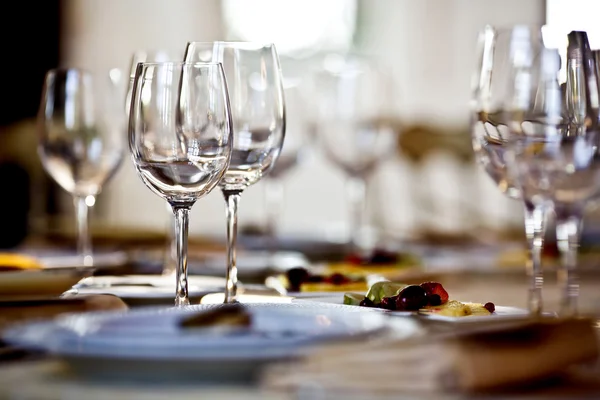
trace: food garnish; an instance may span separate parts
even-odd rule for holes
[[[488,315],[495,312],[495,307],[493,303],[489,302],[484,305],[476,303],[464,303],[454,300],[449,300],[449,295],[441,283],[429,281],[416,285],[410,285],[385,281],[381,281],[373,284],[365,296],[355,293],[345,293],[344,298],[344,304],[366,307],[373,307],[393,311],[417,311],[442,315],[453,316]]]
[[[286,289],[292,292],[311,291],[306,289],[313,286],[321,291],[325,290],[325,286],[338,287],[344,285],[348,285],[366,288],[366,282],[363,276],[354,276],[347,274],[343,274],[339,272],[334,272],[327,274],[316,274],[310,273],[306,268],[300,267],[292,268],[286,272],[286,280],[287,282]],[[347,290],[361,290],[352,288]]]
[[[231,328],[250,327],[252,322],[251,316],[246,307],[238,303],[232,304],[225,304],[214,309],[199,312],[185,318],[180,321],[180,326],[184,328]]]
[[[436,282],[424,282],[419,285],[426,291],[428,297],[430,297],[437,294],[440,298],[440,303],[438,304],[443,304],[447,302],[449,298],[449,296],[447,292],[440,283]],[[434,303],[429,305],[435,305]]]

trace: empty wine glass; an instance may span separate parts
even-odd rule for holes
[[[175,306],[189,305],[188,291],[187,252],[189,213],[196,201],[211,192],[223,177],[229,163],[233,138],[233,126],[226,82],[221,63],[197,63],[167,62],[163,63],[139,63],[135,75],[129,126],[129,146],[135,168],[145,185],[153,192],[168,202],[172,208],[176,221],[177,261]]]
[[[38,118],[39,134],[38,152],[45,169],[57,183],[74,197],[77,223],[77,250],[84,266],[93,266],[92,246],[88,226],[89,208],[93,206],[104,185],[116,172],[123,158],[125,146],[124,130],[125,114],[121,102],[125,78],[119,69],[110,70],[108,74],[96,75],[84,70],[75,68],[49,70],[46,74]]]
[[[521,40],[528,38],[522,34],[528,34],[529,30],[523,31],[524,27],[519,26],[498,29],[487,25],[479,34],[477,68],[474,75],[471,109],[471,138],[476,159],[502,192],[510,198],[522,201],[524,209],[525,230],[528,244],[527,271],[530,279],[529,286],[528,305],[530,313],[539,314],[542,309],[542,295],[543,277],[541,256],[545,229],[545,218],[550,206],[548,202],[533,203],[529,198],[522,198],[519,187],[509,174],[505,159],[509,137],[511,136],[510,119],[512,104],[511,79],[514,72],[514,63],[520,63],[523,55],[517,52],[515,46]]]
[[[578,295],[578,285],[576,272],[578,247],[584,210],[589,201],[597,197],[600,192],[600,156],[598,152],[598,141],[600,134],[598,78],[594,61],[585,32],[572,32],[567,35],[560,35],[560,40],[554,43],[551,29],[531,30],[520,26],[514,30],[513,51],[513,71],[509,81],[511,110],[509,119],[511,131],[506,159],[510,174],[518,185],[522,198],[537,206],[552,203],[556,217],[558,246],[564,258],[560,276],[562,283],[561,313],[567,316],[575,314]],[[562,46],[567,42],[566,51]]]
[[[227,204],[227,257],[228,261],[226,278],[225,303],[236,302],[237,290],[237,278],[236,251],[238,206],[241,194],[248,186],[255,184],[263,178],[275,164],[279,156],[284,141],[286,121],[283,86],[278,56],[274,45],[248,42],[189,42],[186,47],[184,59],[189,62],[204,61],[222,62],[231,96],[232,112],[235,133],[231,161],[226,173],[220,185]]]
[[[317,138],[327,158],[346,173],[348,197],[351,203],[350,243],[353,251],[361,249],[367,231],[365,225],[365,211],[367,188],[370,178],[382,162],[395,153],[398,136],[398,131],[393,114],[393,107],[397,106],[393,82],[381,67],[372,61],[358,57],[341,57],[333,55],[325,60],[324,67],[315,73],[314,85],[319,91],[315,93],[317,105]]]
[[[129,83],[127,92],[125,105],[128,116],[131,104],[131,100],[136,70],[139,63],[144,62],[168,62],[181,61],[181,57],[173,57],[168,50],[139,50],[134,52],[131,58]],[[163,260],[162,275],[174,275],[176,271],[177,254],[176,245],[176,231],[175,220],[171,218],[172,212],[170,205],[166,203],[166,211],[169,215],[169,223],[167,228],[166,243]]]
[[[297,167],[302,161],[306,155],[307,150],[306,123],[306,116],[303,97],[300,88],[300,81],[296,79],[288,79],[284,78],[283,82],[286,108],[286,126],[285,143],[277,161],[264,180],[266,219],[266,233],[272,239],[274,244],[277,233],[278,224],[281,216],[285,198],[283,181],[290,171]]]

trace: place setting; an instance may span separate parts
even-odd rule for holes
[[[408,124],[399,112],[398,71],[364,51],[329,52],[294,58],[285,45],[257,40],[200,41],[188,36],[171,49],[136,49],[118,63],[128,67],[85,69],[74,63],[45,70],[35,128],[37,144],[31,150],[47,178],[74,209],[73,248],[46,236],[0,252],[0,397],[78,398],[89,392],[90,398],[190,398],[209,393],[216,398],[391,398],[472,398],[498,395],[504,398],[551,398],[552,393],[574,399],[600,395],[598,329],[599,275],[593,267],[594,212],[600,191],[600,52],[593,50],[587,31],[556,29],[549,25],[482,26],[471,40],[476,63],[469,73],[472,85],[467,109],[469,154],[475,165],[468,176],[480,176],[516,214],[516,233],[467,228],[469,240],[437,240],[461,235],[442,223],[429,238],[414,232],[434,232],[430,226],[419,226],[406,236],[391,227],[395,220],[411,219],[411,212],[398,216],[390,209],[403,207],[398,195],[401,185],[426,186],[424,176],[397,153]],[[128,211],[112,214],[119,205],[133,206],[148,229],[139,228],[140,237],[125,241],[119,224],[100,241],[94,241],[94,219],[129,218]],[[494,203],[478,193],[474,178],[463,179],[457,193],[490,213],[459,210],[470,219],[498,219]],[[329,212],[345,220],[346,238],[325,235]],[[403,183],[389,177],[399,164],[406,168]],[[442,155],[430,170],[449,174]],[[410,210],[431,210],[437,208],[419,201]],[[325,179],[319,190],[305,183]],[[291,203],[304,210],[288,212]],[[293,231],[306,226],[304,235]],[[584,234],[584,222],[592,227]]]

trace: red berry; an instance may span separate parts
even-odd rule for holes
[[[494,303],[489,302],[485,304],[484,307],[486,309],[491,313],[494,313],[495,311],[495,307]]]
[[[449,296],[447,292],[440,283],[436,282],[425,282],[419,285],[424,289],[428,296],[437,295],[441,298],[441,304],[447,303]]]
[[[340,285],[349,281],[349,279],[342,274],[340,273],[335,273],[330,276],[327,279],[328,282],[334,285]]]
[[[354,254],[350,254],[352,255],[347,256],[345,261],[348,263],[356,265],[358,265],[362,264],[363,261],[360,255]]]

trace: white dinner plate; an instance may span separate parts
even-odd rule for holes
[[[126,275],[124,276],[99,276],[89,277],[81,281],[73,287],[72,294],[109,294],[117,296],[127,301],[140,301],[158,299],[172,301],[175,295],[175,276],[151,275]],[[201,297],[207,294],[224,291],[226,281],[224,277],[201,276],[188,276],[188,288],[190,297]]]
[[[459,317],[445,316],[432,313],[420,313],[416,311],[391,311],[381,310],[382,312],[398,316],[412,316],[419,315],[434,320],[445,321],[459,323],[470,323],[488,320],[491,318],[506,318],[510,319],[515,318],[526,318],[530,315],[526,309],[514,307],[500,306],[496,305],[494,313],[488,316],[475,316]],[[322,294],[318,296],[296,298],[292,300],[292,303],[305,303],[336,305],[343,304],[344,293],[334,293],[330,294]],[[355,306],[347,306],[350,307],[359,307]]]
[[[47,269],[62,268],[88,268],[82,266],[81,258],[75,251],[57,250],[51,250],[45,249],[43,250],[31,250],[23,251],[23,253],[34,257]],[[94,254],[94,266],[89,268],[92,269],[100,269],[121,267],[128,262],[129,258],[126,252],[122,251],[106,251],[102,252],[98,252]]]
[[[418,324],[408,318],[398,325],[396,318],[388,318],[382,313],[341,305],[290,304],[246,304],[252,315],[252,329],[226,334],[199,329],[181,329],[178,321],[194,312],[212,309],[223,305],[201,305],[182,308],[141,308],[123,312],[98,312],[60,316],[53,320],[15,325],[5,331],[3,337],[6,342],[23,347],[45,351],[65,359],[77,372],[95,377],[157,379],[171,379],[192,378],[196,380],[247,380],[253,378],[264,363],[283,360],[301,356],[309,346],[329,340],[336,341],[372,335],[377,336],[393,329],[395,336],[409,337],[419,332]]]

